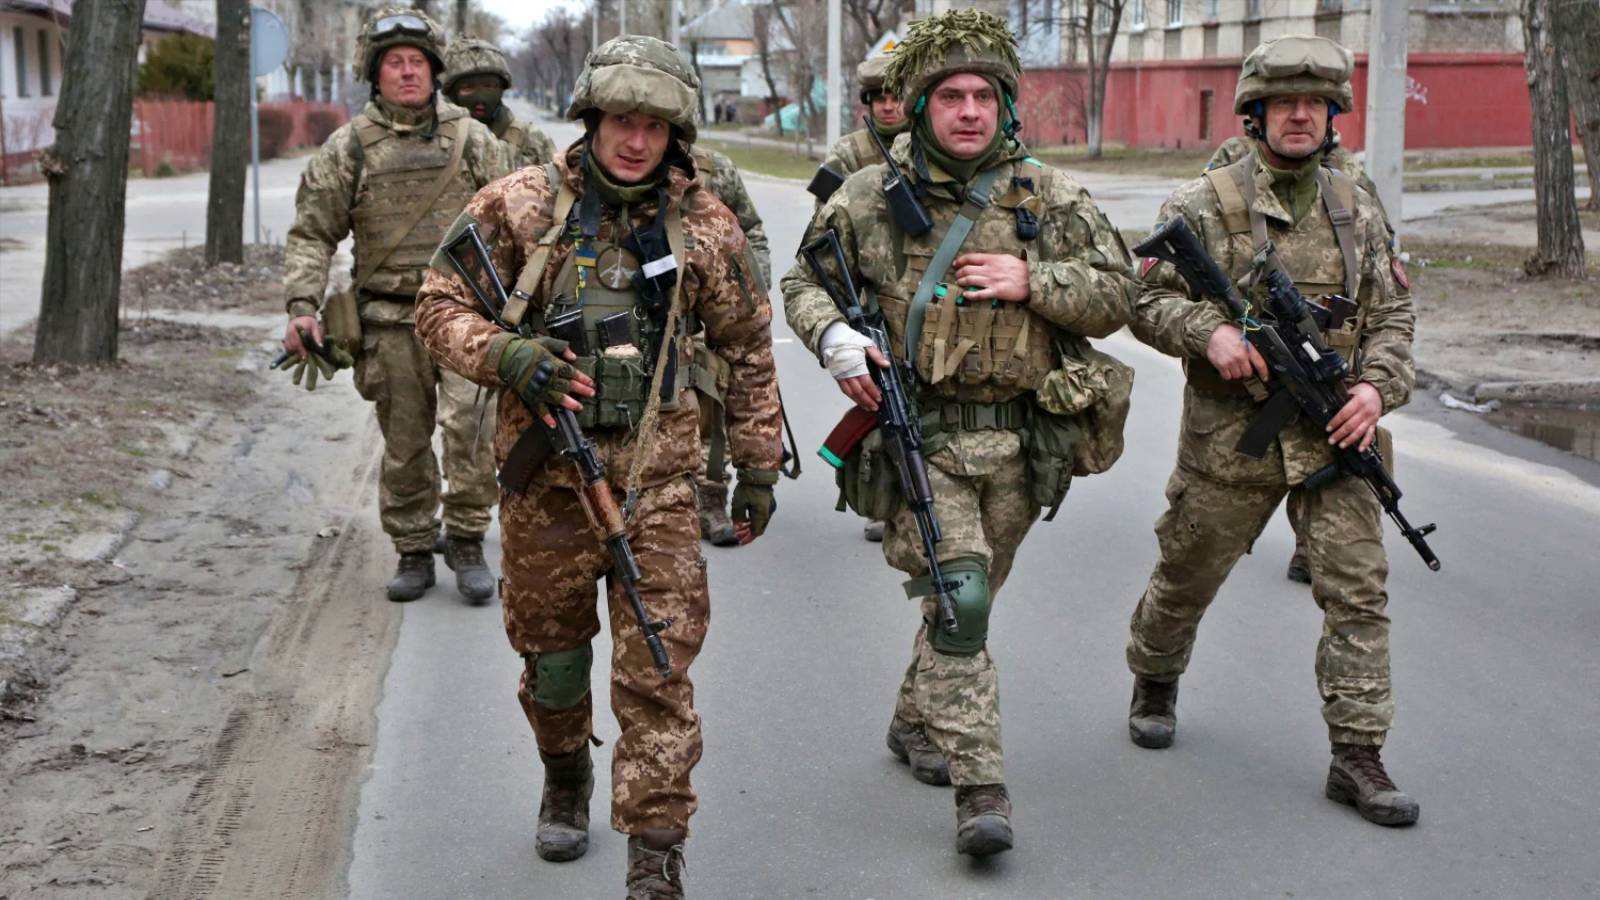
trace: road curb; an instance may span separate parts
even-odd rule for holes
[[[1575,405],[1600,403],[1600,378],[1512,382],[1486,382],[1475,385],[1471,391],[1476,401],[1498,400],[1504,402],[1556,405]]]

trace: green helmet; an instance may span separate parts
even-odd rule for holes
[[[481,75],[492,75],[500,78],[505,88],[511,88],[512,79],[505,55],[497,46],[485,40],[474,38],[459,38],[450,44],[445,53],[445,71],[442,81],[445,92],[452,90],[456,82],[464,78]]]
[[[578,120],[590,109],[610,113],[640,112],[664,119],[681,130],[688,141],[693,142],[697,135],[699,79],[672,44],[653,37],[638,35],[625,35],[606,42],[590,53],[574,87],[572,102],[567,112],[567,119]]]
[[[885,89],[893,91],[913,113],[920,111],[921,102],[928,90],[951,74],[972,73],[994,77],[1011,98],[1017,97],[1021,66],[1016,49],[1016,38],[1006,23],[994,15],[970,7],[911,22],[906,38],[896,47],[887,70]]]
[[[444,71],[442,55],[445,38],[443,30],[436,22],[424,13],[409,7],[392,6],[379,9],[367,19],[357,39],[353,67],[356,79],[376,84],[375,71],[386,50],[396,46],[411,46],[420,49],[429,59],[436,77]]]
[[[886,76],[892,57],[886,54],[870,56],[860,64],[857,70],[857,80],[862,103],[870,103],[870,95],[885,90]]]
[[[1353,55],[1347,48],[1327,38],[1303,35],[1289,35],[1262,43],[1244,59],[1236,90],[1234,109],[1238,114],[1248,114],[1252,103],[1271,97],[1292,94],[1308,94],[1325,98],[1334,104],[1342,114],[1353,110],[1353,96],[1350,80],[1353,67]]]

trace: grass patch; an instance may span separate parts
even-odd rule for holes
[[[702,138],[700,143],[726,154],[741,172],[756,172],[772,176],[807,181],[815,174],[819,163],[791,149],[729,141]]]
[[[1419,269],[1434,268],[1496,270],[1520,272],[1524,259],[1532,253],[1531,249],[1504,245],[1419,241],[1406,241],[1402,248],[1410,255],[1411,266]]]

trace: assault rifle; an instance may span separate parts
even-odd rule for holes
[[[915,376],[908,362],[894,357],[880,312],[869,315],[860,303],[858,289],[848,268],[837,233],[832,228],[801,247],[801,253],[820,284],[853,329],[871,339],[880,354],[891,363],[886,369],[869,361],[868,370],[881,395],[875,426],[884,433],[886,447],[896,466],[902,493],[916,520],[928,566],[931,585],[936,596],[939,625],[946,633],[955,634],[959,628],[951,592],[959,583],[945,580],[940,569],[936,548],[942,537],[922,448],[921,424],[913,406],[905,384]],[[826,246],[839,273],[838,282],[829,274],[817,255]]]
[[[1180,215],[1159,226],[1148,238],[1133,248],[1135,254],[1171,262],[1195,293],[1222,299],[1233,318],[1251,323],[1246,335],[1271,369],[1270,394],[1234,449],[1257,460],[1265,454],[1269,442],[1299,413],[1322,432],[1349,399],[1344,383],[1350,369],[1341,355],[1325,343],[1323,329],[1338,327],[1355,306],[1349,298],[1333,297],[1326,309],[1308,301],[1283,271],[1274,269],[1266,273],[1268,321],[1251,321],[1249,306],[1232,280],[1217,265]],[[1386,469],[1376,442],[1363,451],[1354,446],[1334,449],[1335,461],[1307,477],[1303,486],[1312,491],[1345,474],[1363,479],[1382,506],[1431,571],[1442,567],[1424,538],[1437,529],[1435,523],[1413,528],[1399,509],[1401,492]]]
[[[595,525],[602,531],[613,560],[611,574],[622,586],[658,672],[663,679],[669,678],[673,669],[659,634],[672,624],[671,620],[651,621],[637,588],[642,574],[626,533],[626,523],[605,476],[605,468],[592,443],[582,432],[574,413],[560,405],[551,409],[556,425],[551,429],[535,409],[535,428],[543,429],[560,454],[572,462],[578,470],[583,486],[580,498]],[[530,339],[533,335],[524,321],[514,328],[503,316],[509,295],[493,266],[476,224],[469,224],[458,237],[443,246],[444,254],[500,328]],[[463,250],[469,251],[481,272],[475,274],[460,256]],[[478,275],[488,282],[489,291],[484,290]]]

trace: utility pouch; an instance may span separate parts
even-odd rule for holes
[[[587,429],[613,429],[630,431],[639,425],[643,417],[649,374],[644,368],[643,357],[636,353],[631,355],[606,355],[579,357],[574,366],[594,380],[596,395],[585,401],[577,416],[580,427]]]
[[[1084,433],[1077,417],[1057,415],[1035,410],[1026,433],[1026,465],[1030,500],[1047,511],[1044,520],[1051,521],[1065,498],[1073,476],[1078,445]]]
[[[1033,314],[1017,303],[964,302],[959,286],[942,284],[936,286],[929,302],[915,357],[919,376],[931,385],[949,379],[964,385],[988,384],[1032,390],[1040,385],[1054,364],[1048,329],[1034,327]]]
[[[874,429],[862,437],[855,449],[843,458],[843,464],[836,469],[836,482],[840,489],[840,498],[836,508],[842,511],[847,507],[861,517],[871,520],[885,520],[893,516],[903,505],[897,467],[886,444],[881,430]]]
[[[631,322],[632,314],[626,310],[603,317],[598,324],[599,340],[600,344],[599,348],[602,352],[608,348],[634,345]]]
[[[334,294],[326,300],[322,313],[324,335],[326,340],[343,349],[353,357],[359,356],[362,345],[362,328],[354,291],[342,291]]]
[[[1107,471],[1120,457],[1124,448],[1123,429],[1130,409],[1134,370],[1119,360],[1094,348],[1082,337],[1069,335],[1057,340],[1058,366],[1046,375],[1038,393],[1038,403],[1045,412],[1060,416],[1075,416],[1083,433],[1074,450],[1073,475],[1090,475]]]
[[[592,352],[584,325],[582,305],[573,304],[553,305],[545,311],[544,318],[546,331],[550,336],[567,342],[571,350],[579,357],[587,356]]]

